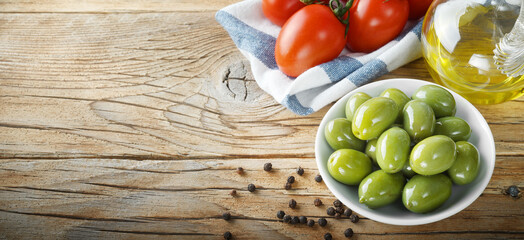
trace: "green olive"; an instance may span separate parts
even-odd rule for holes
[[[344,118],[339,118],[332,120],[326,124],[325,128],[324,133],[325,138],[328,143],[334,150],[343,149],[354,149],[360,151],[364,151],[365,146],[366,142],[355,137],[351,130],[351,122]]]
[[[341,149],[332,153],[328,160],[327,164],[328,170],[331,176],[336,180],[342,183],[350,185],[356,185],[360,183],[362,179],[368,175],[372,170],[372,165],[371,161],[367,155],[361,152],[351,149]]]
[[[355,112],[359,106],[368,100],[372,98],[372,97],[365,93],[359,92],[358,92],[354,94],[348,99],[345,109],[346,118],[351,121],[353,118]]]
[[[411,178],[417,174],[412,170],[412,169],[409,163],[409,161],[406,161],[406,162],[402,170],[403,175],[407,178]]]
[[[377,162],[381,169],[388,173],[395,173],[401,171],[408,159],[410,151],[410,137],[404,129],[396,127],[394,127],[387,130],[381,134],[377,142],[376,156]]]
[[[444,174],[428,176],[416,175],[409,180],[405,185],[402,195],[402,201],[405,207],[409,210],[416,213],[426,213],[434,210],[441,206],[451,195],[452,183],[450,179]]]
[[[444,172],[452,166],[456,158],[456,143],[450,138],[443,135],[436,135],[427,138],[416,144],[412,150],[410,156],[410,165],[413,171],[422,175],[432,175]]]
[[[376,148],[377,140],[379,139],[374,138],[376,139],[368,140],[366,145],[365,152],[371,159],[374,165],[378,166],[378,164],[376,158]]]
[[[405,178],[401,173],[389,174],[382,170],[377,170],[366,177],[362,180],[359,186],[358,193],[359,198],[359,202],[367,206],[372,209],[381,207],[389,204],[393,202],[400,197],[405,183]]]
[[[385,130],[395,121],[398,108],[395,102],[391,99],[383,97],[375,97],[365,102],[357,108],[354,117],[353,115],[352,128],[353,133],[358,139],[367,140],[379,137],[381,133]]]
[[[418,100],[412,100],[406,104],[403,110],[403,122],[404,128],[414,142],[417,142],[434,134],[434,130],[435,124],[435,117],[433,111],[429,105],[422,101]]]
[[[475,146],[468,142],[464,141],[456,142],[457,150],[457,155],[456,159],[454,163],[447,172],[453,182],[458,185],[462,185],[470,183],[477,177],[479,169],[480,162],[479,155],[478,151]]]
[[[433,85],[425,85],[418,88],[413,94],[411,98],[417,100],[421,100],[427,103],[433,110],[437,118],[448,116],[454,116],[456,111],[456,105],[455,100],[452,94],[445,89],[439,86]]]
[[[435,130],[434,135],[445,135],[449,137],[455,141],[467,141],[471,134],[471,129],[468,123],[464,120],[460,118],[456,117],[444,117],[436,120],[435,126]]]
[[[411,100],[405,93],[398,89],[394,88],[390,88],[385,90],[380,94],[381,97],[385,97],[390,98],[395,101],[398,107],[398,113],[396,121],[398,122],[402,122],[403,114],[402,115],[402,110],[405,104]]]

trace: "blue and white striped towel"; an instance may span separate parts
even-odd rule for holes
[[[345,48],[339,57],[329,62],[319,65],[308,70],[296,78],[289,77],[280,71],[275,61],[274,50],[280,27],[271,23],[263,14],[260,0],[247,0],[226,7],[216,12],[216,19],[227,31],[243,55],[249,60],[254,77],[260,88],[272,95],[274,99],[295,113],[302,115],[308,115],[335,101],[357,87],[370,82],[374,79],[420,57],[421,57],[420,33],[422,24],[421,20],[407,23],[403,32],[394,40],[374,52],[367,54],[350,52]]]

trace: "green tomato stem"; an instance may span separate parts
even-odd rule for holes
[[[340,22],[344,25],[345,25],[345,34],[344,36],[346,37],[348,32],[349,26],[349,9],[352,7],[354,0],[350,0],[344,5],[341,4],[340,0],[330,0],[329,2],[329,6],[332,11]],[[336,3],[336,6],[334,6],[334,3]],[[345,16],[347,12],[347,17],[345,17]]]

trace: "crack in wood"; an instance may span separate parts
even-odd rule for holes
[[[147,191],[151,191],[172,192],[181,192],[196,191],[200,191],[221,190],[230,190],[233,188],[225,188],[227,187],[221,188],[217,187],[211,188],[196,188],[190,189],[178,188],[180,189],[172,188],[154,188],[146,187],[128,186],[112,184],[99,183],[83,182],[83,184],[98,186],[105,187],[120,189],[125,190],[132,190]]]
[[[11,155],[5,154],[0,156],[0,160],[5,159],[39,160],[71,160],[94,159],[118,159],[123,160],[146,161],[144,160],[152,161],[175,161],[198,160],[220,160],[243,159],[275,159],[273,160],[282,159],[314,159],[314,153],[301,153],[299,154],[236,154],[214,155],[172,155],[168,156],[158,155],[129,155],[125,154],[117,155],[102,155],[68,156],[53,155],[51,156],[22,156],[15,154]]]
[[[248,82],[254,82],[256,81],[247,75],[252,75],[248,67],[249,63],[244,60],[228,65],[221,76],[221,81],[226,89],[231,94],[233,99],[236,99],[244,102],[248,101],[248,98],[252,90],[247,86]]]
[[[26,212],[16,211],[12,210],[0,209],[0,212],[3,212],[16,214],[29,215],[47,217],[51,217],[68,219],[77,220],[100,221],[109,222],[126,222],[141,223],[144,221],[126,219],[112,218],[97,218],[84,216],[70,215],[54,213],[48,213]]]
[[[135,169],[137,168],[131,169],[127,168],[111,167],[103,167],[107,169],[112,169],[124,171],[138,172],[142,172],[160,174],[177,174],[191,172],[211,171],[223,171],[226,169],[216,169],[209,167],[198,169],[185,169],[173,171],[161,171],[142,169]]]
[[[44,188],[40,188],[25,186],[15,186],[17,187],[11,186],[4,186],[10,189],[23,189],[39,191],[55,192],[62,193],[76,194],[87,195],[93,195],[106,196],[110,196],[110,195],[98,193],[82,191],[69,190],[55,189]]]
[[[149,235],[153,235],[174,236],[214,236],[218,234],[206,233],[201,233],[181,232],[170,232],[150,231],[142,231],[122,230],[108,229],[104,229],[93,227],[87,227],[83,226],[79,228],[81,228],[104,232],[123,233],[130,234]]]

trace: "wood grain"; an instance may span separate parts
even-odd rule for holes
[[[162,0],[131,0],[133,1],[119,0],[108,1],[100,0],[79,1],[69,0],[47,0],[43,1],[25,0],[2,0],[0,3],[0,12],[9,13],[123,13],[127,12],[138,13],[163,12],[175,12],[182,11],[187,12],[214,11],[218,10],[230,4],[237,2],[236,0],[193,1],[187,0],[172,0],[168,1]]]
[[[443,221],[415,227],[400,227],[383,224],[364,218],[354,225],[347,219],[330,219],[327,228],[286,225],[278,222],[275,215],[278,210],[315,219],[326,216],[325,209],[335,199],[323,183],[312,180],[317,173],[314,155],[314,138],[319,124],[328,107],[307,117],[294,115],[258,88],[245,61],[227,34],[214,20],[214,12],[234,1],[191,1],[0,1],[0,239],[92,239],[97,238],[130,239],[158,238],[173,239],[220,239],[224,231],[231,231],[236,239],[319,239],[327,232],[331,232],[335,239],[344,239],[343,230],[351,226],[355,232],[353,239],[463,239],[524,238],[524,206],[522,198],[515,199],[503,193],[509,185],[524,186],[523,99],[492,106],[476,106],[488,122],[495,138],[497,153],[495,172],[483,195],[465,210]],[[398,77],[430,79],[422,60],[418,60],[378,79]],[[286,178],[294,174],[298,179],[289,192],[283,189]],[[261,170],[264,162],[273,162],[274,170],[268,173]],[[298,202],[299,209],[290,210],[286,203],[292,198]],[[231,221],[221,220],[221,214],[227,211],[234,215]],[[245,187],[253,182],[259,189],[250,194]],[[319,198],[326,204],[318,208],[313,205],[314,198]],[[300,165],[306,170],[304,176],[297,176],[295,170]],[[237,166],[246,169],[243,175],[236,174]],[[228,194],[233,188],[239,193],[235,198]]]

